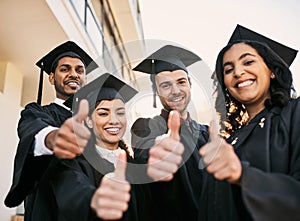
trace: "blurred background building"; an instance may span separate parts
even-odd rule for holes
[[[136,75],[131,70],[130,51],[125,48],[123,43],[139,40],[143,41],[143,31],[140,16],[139,4],[138,0],[28,0],[24,1],[10,0],[0,0],[0,7],[0,107],[0,143],[0,160],[1,164],[0,171],[0,221],[7,221],[18,212],[22,213],[22,207],[9,209],[3,203],[12,181],[13,161],[18,141],[17,132],[17,124],[20,117],[20,112],[27,103],[36,101],[38,88],[39,70],[35,63],[49,51],[58,45],[68,40],[74,41],[95,59],[102,55],[103,66],[101,68],[109,70],[115,70],[114,74],[121,76],[127,81],[135,84]],[[48,82],[48,76],[44,73],[44,82],[42,104],[46,104],[52,102],[55,96],[54,88]],[[135,53],[143,50],[143,43],[135,45]]]

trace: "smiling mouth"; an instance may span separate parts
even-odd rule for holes
[[[254,80],[249,80],[242,82],[235,85],[236,88],[241,88],[249,86],[253,84]]]
[[[79,82],[75,81],[69,81],[65,83],[67,84],[65,85],[67,85],[72,88],[77,89],[78,87],[79,85],[80,87]]]
[[[183,100],[185,98],[183,97],[177,97],[169,99],[170,102],[179,102]]]
[[[77,82],[73,81],[69,81],[71,82],[67,82],[67,85],[79,85],[79,82],[75,81]]]
[[[118,134],[120,132],[121,128],[117,127],[112,127],[114,128],[107,128],[105,129],[108,133],[113,134]]]

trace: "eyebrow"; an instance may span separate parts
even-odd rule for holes
[[[176,79],[176,82],[184,80],[188,81],[189,80],[185,77],[181,77],[183,78]],[[161,82],[159,85],[159,87],[163,84],[167,83],[171,83],[171,81],[163,81],[165,82]]]
[[[244,58],[247,56],[257,57],[255,55],[248,52],[243,54],[237,59],[240,60]],[[232,65],[232,62],[225,62],[223,65],[224,68],[226,65]]]
[[[240,60],[247,56],[250,56],[255,57],[255,55],[248,52],[249,53],[245,53],[240,56],[239,59]]]
[[[110,109],[111,108],[99,107],[101,108],[97,108],[96,111],[103,110],[105,111],[109,111]],[[116,109],[117,111],[120,110],[125,110],[125,108],[123,107],[118,108]]]
[[[62,64],[60,65],[59,66],[59,67],[63,66],[70,67],[72,66],[69,64]],[[84,65],[79,65],[81,64],[77,65],[75,66],[77,67],[84,67]]]

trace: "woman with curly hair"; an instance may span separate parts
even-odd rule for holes
[[[207,166],[206,170],[220,180],[227,180],[231,185],[232,194],[238,215],[238,220],[261,220],[265,221],[284,220],[299,220],[300,212],[300,99],[291,97],[293,90],[292,81],[292,75],[287,63],[265,43],[251,40],[240,40],[231,42],[219,52],[216,63],[215,76],[218,83],[217,108],[220,112],[223,128],[227,135],[226,142],[218,136],[214,124],[210,129],[211,141],[199,150]],[[222,110],[221,100],[225,101],[226,111]]]

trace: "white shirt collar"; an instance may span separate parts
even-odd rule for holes
[[[107,160],[116,166],[117,160],[117,155],[121,150],[121,149],[119,146],[118,148],[114,150],[110,150],[106,148],[101,147],[97,145],[95,145],[97,153],[103,158]]]
[[[72,110],[68,107],[64,105],[65,100],[59,98],[55,98],[54,103],[70,111]]]

